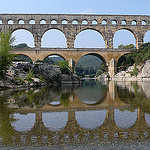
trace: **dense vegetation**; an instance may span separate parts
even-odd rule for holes
[[[22,44],[15,45],[14,48],[28,48],[28,45],[25,43],[20,43]]]
[[[130,53],[122,56],[118,61],[118,62],[117,66],[118,70],[119,71],[127,69],[127,68],[135,63],[137,65],[143,64],[146,60],[150,59],[150,43],[146,43],[142,45],[141,45],[139,49],[137,49],[139,50],[135,49],[134,45],[130,44],[130,45],[123,46],[123,45],[118,46],[118,48],[122,48],[121,47],[124,49],[132,49]]]
[[[89,55],[85,55],[87,56],[82,57],[78,62],[76,69],[76,74],[81,77],[85,77],[85,75],[89,75],[89,77],[94,77],[99,75],[103,73],[104,71],[105,73],[105,67],[103,61],[99,58],[95,56]]]
[[[4,77],[4,76],[6,73],[7,68],[11,65],[14,58],[14,56],[11,52],[11,51],[13,48],[13,43],[15,39],[16,38],[11,37],[11,31],[7,30],[9,31],[4,31],[0,33],[0,78]]]

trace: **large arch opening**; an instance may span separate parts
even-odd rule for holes
[[[114,34],[113,43],[114,48],[127,48],[125,49],[129,48],[129,49],[133,48],[133,45],[135,48],[136,44],[136,40],[135,37],[133,33],[127,29],[121,29],[119,30]],[[131,47],[125,47],[126,45],[130,45],[131,43]]]
[[[150,42],[150,30],[148,30],[145,34],[144,39],[144,43]]]
[[[47,31],[43,34],[43,36],[41,40],[42,41],[41,46],[44,47],[56,47],[67,48],[66,38],[63,32],[57,29],[51,29]]]
[[[65,61],[65,59],[60,55],[56,54],[52,54],[48,56],[43,60],[44,63],[53,64],[51,65],[58,64],[59,61]]]
[[[102,35],[97,31],[96,31],[92,29],[87,29],[82,31],[77,35],[74,45],[75,48],[105,48],[105,42]]]
[[[81,57],[77,63],[76,67],[75,71],[76,69],[76,74],[81,77],[83,78],[83,77],[87,76],[91,78],[95,77],[95,76],[97,77],[103,73],[107,71],[106,61],[105,60],[101,55],[94,53],[90,53],[86,55],[82,57]]]
[[[27,62],[31,62],[32,60],[29,56],[22,54],[17,54],[14,59],[14,61],[20,61]]]
[[[12,33],[12,37],[15,37],[16,39],[14,44],[16,47],[17,48],[21,48],[34,47],[34,39],[32,33],[25,29],[18,29],[13,32]]]

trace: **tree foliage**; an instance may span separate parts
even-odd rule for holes
[[[11,52],[12,49],[13,51],[13,43],[15,40],[14,36],[13,38],[11,32],[12,31],[6,30],[8,31],[2,31],[0,34],[0,77],[3,77],[5,74],[7,69],[12,63],[14,56]]]
[[[127,68],[135,63],[137,65],[145,63],[145,61],[150,59],[150,43],[146,43],[142,45],[141,45],[139,49],[132,49],[129,54],[124,55],[121,57],[120,58],[118,61],[118,62],[117,66],[119,71],[122,70],[128,69]],[[129,47],[129,45],[125,46],[124,45],[124,49],[126,47]],[[131,48],[132,47],[131,45],[133,44],[130,44]],[[118,49],[120,46],[122,45],[118,46]]]

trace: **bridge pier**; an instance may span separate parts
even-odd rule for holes
[[[144,42],[144,34],[140,32],[137,34],[136,44],[136,48],[139,49],[139,48]]]
[[[116,62],[114,58],[112,58],[109,63],[108,70],[109,75],[111,79],[113,78],[116,72]]]

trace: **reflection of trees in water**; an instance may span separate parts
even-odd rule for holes
[[[106,94],[107,90],[106,86],[104,85],[100,82],[92,80],[86,81],[86,80],[82,82],[82,86],[78,89],[77,88],[77,93],[79,98],[83,103],[88,104],[97,104],[102,102],[103,101]]]
[[[10,97],[15,100],[15,105],[16,105],[20,108],[28,106],[29,107],[42,107],[46,104],[52,104],[50,105],[60,104],[60,103],[66,106],[70,105],[69,104],[69,97],[72,95],[74,95],[74,91],[75,87],[44,87],[46,88],[36,89],[32,89],[19,91],[15,91],[10,94]]]
[[[119,86],[117,86],[117,92],[120,99],[122,101],[125,103],[130,104],[131,108],[130,109],[129,107],[130,111],[134,111],[136,108],[140,108],[143,112],[150,113],[150,102],[148,98],[147,99],[145,94],[141,89],[140,91],[140,86],[135,82],[136,83],[132,83],[132,87],[135,90],[130,91],[132,90],[129,91],[129,90],[131,87],[130,88],[124,87],[126,88],[123,88]]]
[[[13,142],[12,140],[14,139],[12,139],[14,132],[12,125],[11,127],[11,122],[14,122],[15,120],[12,114],[13,114],[14,110],[11,108],[9,108],[6,102],[7,102],[8,96],[4,94],[3,96],[0,96],[0,138],[4,139],[3,140],[3,143],[6,144],[8,144],[9,142],[9,144]]]

